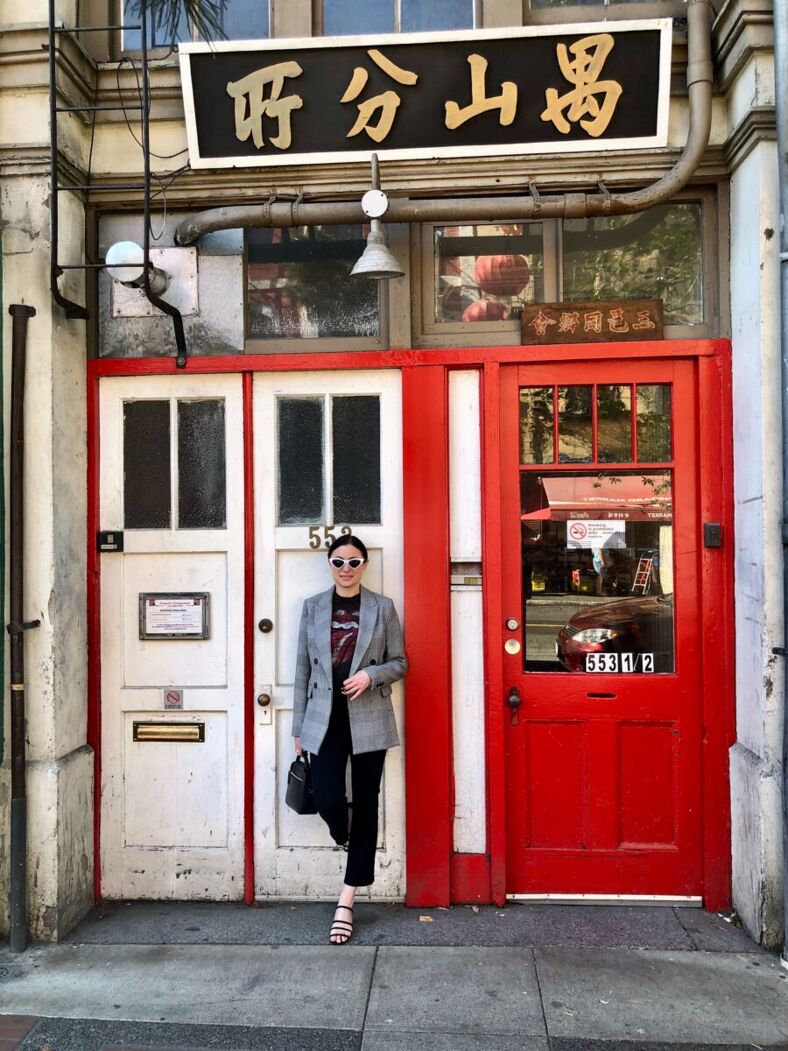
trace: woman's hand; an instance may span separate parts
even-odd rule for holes
[[[368,673],[364,671],[359,671],[344,681],[342,689],[346,697],[350,700],[355,700],[371,686],[371,679]]]
[[[294,745],[295,751],[298,756],[304,755],[304,751],[301,745],[301,740],[300,736],[294,738]]]

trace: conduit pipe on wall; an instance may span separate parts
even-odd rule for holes
[[[780,232],[779,241],[780,257],[782,400],[782,452],[783,486],[782,525],[785,638],[788,638],[788,3],[784,0],[774,0],[773,7],[775,50],[775,86],[780,212]],[[784,684],[782,696],[783,734],[782,779],[783,833],[783,909],[784,937],[782,959],[783,966],[788,967],[788,711],[786,704],[786,687]],[[788,642],[774,651],[786,657]]]
[[[24,589],[23,584],[24,531],[24,400],[28,320],[37,313],[32,306],[13,304],[8,308],[12,319],[12,371],[10,447],[9,560],[10,622],[7,626],[10,639],[11,753],[10,902],[10,947],[13,952],[23,952],[27,943],[26,902],[27,873],[25,707],[24,654],[24,633],[26,629],[39,626],[40,621],[23,622]]]
[[[711,0],[688,0],[688,54],[687,77],[689,101],[689,127],[687,141],[680,157],[670,171],[648,187],[627,193],[610,193],[603,186],[595,193],[575,192],[556,194],[540,194],[533,185],[529,196],[426,199],[422,200],[390,199],[385,221],[393,223],[437,222],[464,223],[618,215],[639,212],[669,200],[684,187],[698,167],[708,143],[711,124],[713,68],[711,57],[711,25],[713,14]],[[283,227],[364,223],[366,218],[359,202],[328,202],[276,201],[273,197],[263,205],[229,206],[194,214],[177,225],[175,243],[184,246],[192,244],[205,234],[219,230],[249,227]]]

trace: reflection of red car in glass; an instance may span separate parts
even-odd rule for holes
[[[655,672],[670,672],[674,671],[673,648],[673,597],[638,596],[596,603],[575,613],[559,632],[556,639],[556,653],[561,664],[569,671],[585,671],[587,655],[591,653],[654,653]]]

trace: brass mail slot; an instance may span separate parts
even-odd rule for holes
[[[205,742],[205,724],[201,722],[143,722],[133,721],[133,741],[138,742],[161,741],[196,742]]]

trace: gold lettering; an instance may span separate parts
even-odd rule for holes
[[[558,323],[553,319],[540,308],[537,314],[529,323],[529,327],[533,327],[538,337],[544,337],[548,332],[549,327]]]
[[[605,131],[609,124],[623,90],[621,84],[614,80],[598,81],[605,61],[615,43],[613,35],[602,33],[583,38],[567,48],[564,44],[557,45],[557,55],[561,72],[568,82],[574,85],[573,89],[560,96],[555,88],[547,88],[546,93],[547,106],[540,116],[543,121],[552,121],[557,130],[563,134],[569,133],[572,123],[578,123],[590,136],[597,137]],[[603,96],[601,103],[597,96]]]
[[[651,312],[647,309],[637,311],[637,321],[632,324],[632,330],[651,330],[656,329],[656,325],[651,318]]]
[[[493,97],[486,97],[486,75],[488,63],[484,56],[473,54],[467,58],[471,71],[471,103],[461,109],[456,101],[446,101],[445,106],[445,124],[450,130],[454,130],[468,120],[481,114],[496,109],[500,110],[499,123],[503,126],[510,125],[514,119],[516,111],[518,92],[516,84],[512,82],[502,82],[501,93]]]
[[[390,133],[401,99],[397,92],[390,89],[358,104],[358,118],[346,137],[352,137],[364,130],[373,141],[380,143]],[[398,83],[411,86],[417,84],[419,74],[400,68],[378,50],[370,48],[367,53],[372,60],[385,74]],[[355,67],[351,81],[341,99],[342,104],[356,100],[367,85],[369,74],[363,67]],[[375,115],[379,112],[377,123],[373,123]]]
[[[257,149],[264,147],[263,118],[267,116],[277,121],[277,134],[269,137],[271,144],[282,150],[289,148],[292,142],[291,115],[293,110],[303,108],[303,99],[296,94],[281,98],[285,78],[299,76],[304,71],[296,61],[286,61],[260,69],[235,82],[228,82],[226,91],[234,100],[236,136],[240,142],[248,141],[250,134]],[[264,96],[265,88],[270,85],[269,97]]]

